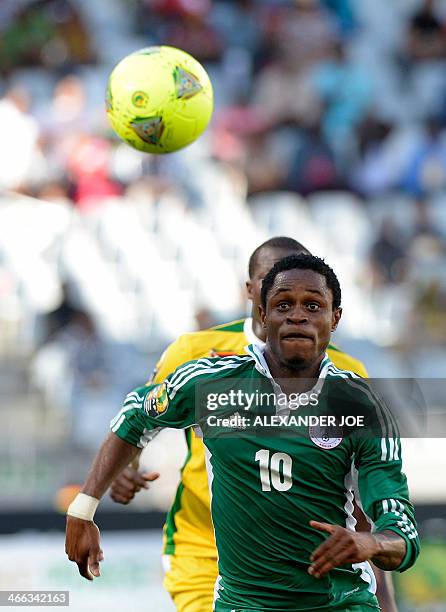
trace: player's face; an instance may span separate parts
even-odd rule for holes
[[[330,340],[331,332],[335,330],[341,316],[341,309],[333,310],[333,296],[331,290],[327,287],[325,277],[311,270],[303,270],[295,269],[279,273],[276,278],[267,298],[266,311],[260,308],[261,319],[266,331],[268,345],[277,358],[286,367],[304,367],[313,363],[324,354]]]
[[[300,252],[293,250],[278,248],[272,248],[266,247],[259,253],[253,276],[246,284],[249,299],[252,301],[252,314],[255,319],[259,320],[259,308],[261,301],[260,297],[262,284],[264,278],[271,268],[281,259],[287,256],[300,254]]]

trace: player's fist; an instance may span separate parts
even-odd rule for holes
[[[147,489],[149,488],[149,482],[156,480],[159,476],[159,474],[155,472],[149,473],[139,471],[129,466],[130,467],[125,468],[111,484],[110,493],[111,498],[117,503],[128,504],[142,488]]]
[[[375,556],[380,550],[379,542],[373,534],[369,533],[354,532],[340,526],[314,521],[310,521],[310,525],[316,529],[330,534],[328,538],[314,551],[310,558],[311,564],[307,572],[319,579],[333,569],[345,564],[356,563],[368,560]]]
[[[92,581],[94,577],[100,577],[100,563],[104,558],[100,545],[100,533],[98,528],[94,522],[81,519],[67,515],[65,551],[70,561],[74,562],[78,565],[79,573],[88,580]]]

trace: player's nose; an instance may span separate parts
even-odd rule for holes
[[[290,309],[287,313],[287,322],[294,324],[300,324],[304,323],[308,321],[308,313],[305,309],[298,305],[297,305]]]

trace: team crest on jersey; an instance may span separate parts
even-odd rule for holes
[[[225,357],[237,355],[238,354],[232,351],[220,351],[216,349],[212,348],[209,352],[209,356],[212,357]]]
[[[166,385],[163,383],[153,388],[146,396],[144,403],[144,410],[148,416],[155,418],[163,414],[167,410],[169,402]]]
[[[320,427],[309,427],[309,435],[312,442],[317,446],[325,450],[330,450],[340,445],[343,439],[342,437],[330,437],[329,432]]]
[[[188,99],[192,97],[198,93],[202,90],[202,86],[199,81],[194,75],[183,68],[176,67],[174,73],[174,78],[177,98],[184,99]]]

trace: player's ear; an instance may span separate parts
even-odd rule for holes
[[[332,330],[330,331],[335,331],[341,318],[342,314],[342,308],[338,307],[340,308],[335,309],[332,314]]]
[[[266,328],[266,311],[261,304],[259,304],[258,309],[260,317],[260,320],[263,328]]]
[[[248,298],[248,299],[252,301],[253,299],[253,289],[252,282],[251,280],[247,280],[246,283],[246,287]]]

